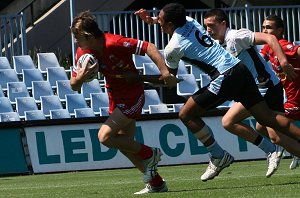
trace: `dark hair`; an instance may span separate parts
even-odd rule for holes
[[[81,12],[78,16],[77,15],[74,19],[71,26],[71,31],[74,35],[78,35],[91,36],[91,35],[97,38],[100,38],[103,34],[103,33],[99,28],[94,16],[88,11],[83,11],[85,12]]]
[[[276,28],[282,28],[284,33],[285,26],[284,28],[284,23],[282,19],[282,18],[276,15],[270,15],[266,17],[265,20],[267,20],[274,21]]]
[[[186,11],[183,5],[182,5],[178,3],[171,3],[166,5],[162,8],[164,15],[165,22],[171,22],[174,24],[175,28],[183,26],[186,22]]]
[[[205,13],[204,18],[205,19],[209,17],[215,17],[216,21],[218,21],[220,24],[223,20],[224,21],[226,22],[226,26],[229,27],[229,22],[228,17],[225,12],[224,10],[216,8],[217,9],[212,9]]]

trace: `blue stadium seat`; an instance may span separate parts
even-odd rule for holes
[[[32,81],[32,96],[35,100],[36,102],[40,102],[41,100],[41,96],[49,96],[54,95],[53,90],[49,82],[47,81]]]
[[[102,116],[109,116],[109,107],[99,107],[99,115]]]
[[[23,112],[33,110],[38,110],[37,104],[36,103],[33,97],[17,97],[16,100],[16,111],[18,112],[21,119],[25,118],[25,113]]]
[[[16,112],[7,112],[3,113],[0,113],[0,122],[9,122],[20,121],[20,118],[18,113]]]
[[[169,110],[166,104],[159,104],[155,105],[149,105],[149,113],[152,114],[167,113],[169,113]]]
[[[19,79],[17,74],[15,70],[13,69],[1,69],[0,72],[0,85],[1,85],[3,90],[7,90],[7,83],[10,82],[19,82]]]
[[[145,113],[148,113],[149,111],[149,105],[157,105],[162,103],[159,96],[157,91],[154,89],[146,89],[148,90],[144,90],[145,98],[145,103],[143,107]]]
[[[94,93],[90,94],[91,96],[91,107],[96,115],[99,114],[100,114],[99,109],[101,107],[109,107],[109,99],[107,93]]]
[[[32,90],[32,82],[35,81],[41,81],[45,80],[43,78],[42,72],[41,74],[40,70],[36,69],[25,69],[21,70],[23,71],[23,81],[27,87],[29,89],[27,90]]]
[[[59,80],[57,81],[56,82],[56,90],[57,90],[56,92],[59,97],[61,101],[65,102],[66,100],[66,94],[75,94],[79,92],[72,90],[71,86],[70,85],[70,80]]]
[[[37,68],[38,66],[38,68],[42,73],[46,73],[47,69],[47,68],[54,67],[60,67],[60,65],[57,58],[55,54],[51,52],[47,53],[37,53],[38,63]]]
[[[47,81],[49,81],[53,89],[54,88],[56,87],[56,81],[61,80],[67,80],[69,79],[65,70],[63,67],[49,67],[51,68],[47,68],[46,72],[47,76]]]
[[[78,93],[76,94],[67,94],[66,97],[66,108],[69,112],[72,115],[70,116],[75,115],[74,109],[75,111],[75,109],[84,108],[88,108],[88,106],[82,94],[78,94]]]
[[[77,108],[79,109],[74,109],[75,117],[76,118],[91,117],[95,117],[94,111],[90,108]]]
[[[56,109],[54,110],[50,110],[50,119],[58,119],[67,118],[71,118],[71,116],[68,110],[66,109]]]
[[[177,95],[185,97],[188,97],[192,95],[197,91],[199,90],[199,87],[193,74],[179,74],[181,75],[177,75],[178,79],[182,79],[184,80],[179,83],[177,83]]]
[[[28,97],[30,96],[26,86],[24,82],[8,82],[7,85],[7,93],[8,97],[12,104],[15,104],[16,102],[16,98],[19,97]]]
[[[50,95],[48,96],[43,96],[39,97],[41,98],[41,109],[45,115],[46,117],[50,117],[50,110],[61,109],[63,109],[62,103],[60,101],[59,97],[56,95]]]
[[[0,70],[3,69],[12,69],[12,68],[7,58],[8,57],[2,56],[0,56]]]
[[[16,56],[13,56],[13,67],[16,72],[19,75],[17,76],[22,76],[22,70],[25,69],[36,69],[36,67],[33,62],[32,58],[28,55],[20,55]]]
[[[103,92],[100,84],[98,80],[96,79],[93,80],[89,82],[85,82],[83,83],[81,88],[81,92],[86,100],[90,100],[90,94],[93,93],[101,93]]]
[[[31,111],[26,111],[24,112],[25,116],[25,120],[45,120],[46,118],[42,110],[29,110]]]
[[[174,113],[175,112],[179,112],[182,107],[184,104],[185,103],[174,103],[176,104],[172,104],[173,108]]]
[[[15,111],[14,110],[9,99],[6,97],[0,97],[0,113],[11,112]]]

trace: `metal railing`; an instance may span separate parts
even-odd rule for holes
[[[252,6],[246,6],[244,7],[224,8],[224,11],[228,14],[230,27],[235,29],[246,28],[257,32],[261,32],[261,26],[265,17],[271,14],[278,14],[284,21],[286,26],[285,37],[290,41],[300,40],[300,27],[299,23],[300,19],[300,5],[286,6]],[[164,49],[170,37],[160,31],[159,25],[149,25],[143,22],[139,17],[134,15],[134,11],[119,11],[117,12],[94,12],[93,14],[96,16],[100,29],[104,31],[122,35],[152,42],[160,49]],[[204,20],[203,16],[208,9],[187,9],[187,15],[192,17],[199,21],[202,25]],[[153,10],[148,10],[152,16],[158,16],[159,10],[153,7]]]
[[[26,35],[26,25],[25,18],[22,12],[21,14],[16,14],[6,15],[0,16],[0,46],[1,52],[0,56],[6,56],[9,60],[15,55],[22,55],[27,54]]]

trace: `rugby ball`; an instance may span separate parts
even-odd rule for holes
[[[98,62],[98,61],[94,55],[86,53],[81,56],[80,57],[78,60],[78,66],[82,68],[89,67]],[[98,66],[99,68],[98,63],[97,65],[97,66],[96,70],[92,73],[91,72],[91,76],[86,79],[85,81],[88,82],[92,81],[93,79],[97,79],[98,75]]]

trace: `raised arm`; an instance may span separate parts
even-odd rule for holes
[[[158,18],[156,17],[151,17],[149,13],[146,11],[148,10],[146,10],[142,8],[142,9],[139,10],[134,13],[135,15],[139,16],[142,20],[148,24],[151,24],[152,25],[157,23],[158,22]]]
[[[297,78],[297,74],[295,73],[294,68],[288,61],[284,52],[277,39],[274,35],[270,34],[263,33],[259,32],[255,32],[255,44],[267,44],[272,48],[278,59],[280,63],[280,65],[287,76],[288,79],[293,80]]]

